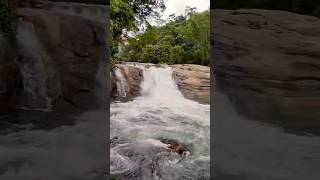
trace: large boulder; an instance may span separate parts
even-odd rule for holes
[[[143,79],[143,70],[140,68],[129,64],[123,63],[119,63],[115,65],[115,68],[117,68],[120,70],[126,81],[126,96],[129,97],[134,97],[139,96],[141,95],[140,91],[141,87],[141,83]],[[114,91],[116,91],[115,87],[116,83],[113,81],[114,87]],[[116,92],[113,92],[112,96],[116,96]]]
[[[255,118],[273,120],[280,124],[280,121],[287,126],[303,128],[313,127],[314,130],[320,127],[319,119],[320,113],[319,109],[320,105],[320,93],[319,89],[320,85],[320,19],[312,16],[300,15],[288,12],[263,10],[223,10],[215,9],[211,16],[212,21],[214,50],[213,51],[213,64],[215,71],[217,86],[226,93],[236,106],[239,112],[247,116]]]
[[[1,66],[9,66],[12,68],[1,72],[1,76],[6,76],[11,73],[18,78],[5,79],[6,86],[1,89],[6,89],[10,88],[10,93],[5,96],[9,99],[14,102],[14,107],[18,107],[36,109],[59,109],[59,107],[71,106],[79,109],[87,109],[100,107],[106,104],[107,84],[106,77],[106,58],[107,56],[106,45],[107,10],[106,6],[81,4],[73,3],[56,3],[45,1],[33,1],[33,4],[21,4],[17,11],[19,17],[18,21],[16,42],[14,47],[9,47],[5,61],[3,55],[1,58],[3,62]],[[7,103],[2,106],[8,106]]]
[[[210,104],[210,67],[206,66],[197,65],[189,64],[175,64],[177,65],[172,65],[173,71],[173,77],[176,82],[179,89],[186,98],[191,99],[204,104]]]

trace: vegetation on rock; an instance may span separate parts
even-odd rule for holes
[[[15,1],[13,0],[1,0],[0,3],[0,31],[6,36],[11,36],[15,34],[16,26],[16,12]]]

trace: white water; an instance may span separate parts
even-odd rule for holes
[[[118,95],[118,96],[122,97],[126,97],[126,92],[127,84],[126,80],[123,75],[120,69],[116,67],[114,73],[115,71],[115,76],[117,81],[116,82],[117,89]]]
[[[47,111],[52,111],[51,99],[48,95],[47,88],[49,79],[55,76],[54,72],[51,67],[52,67],[48,60],[49,58],[47,54],[43,51],[42,46],[35,33],[34,26],[30,23],[22,21],[19,21],[17,29],[17,43],[19,50],[25,56],[19,62],[20,72],[22,77],[24,93],[24,99],[21,100],[21,105],[17,108],[26,110]]]
[[[111,138],[117,137],[117,140],[111,146],[111,174],[127,178],[150,179],[186,179],[188,178],[195,179],[202,177],[209,180],[210,150],[210,146],[209,142],[210,136],[210,106],[201,104],[184,98],[172,77],[172,69],[169,67],[161,68],[152,66],[148,68],[141,66],[144,71],[144,79],[141,85],[141,91],[142,95],[129,102],[117,102],[111,104]],[[160,138],[172,139],[187,146],[190,152],[190,156],[182,157],[174,153],[167,151],[167,145],[161,142]]]

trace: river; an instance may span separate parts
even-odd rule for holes
[[[172,69],[168,66],[159,67],[152,66],[148,67],[140,64],[139,67],[143,69],[143,80],[141,84],[141,96],[137,97],[130,101],[122,102],[120,101],[112,102],[110,110],[111,116],[110,120],[111,134],[111,147],[110,152],[111,164],[110,171],[113,178],[117,179],[161,179],[165,180],[172,179],[209,179],[210,175],[210,105],[201,104],[185,98],[178,89],[176,84],[172,77]],[[169,150],[167,144],[163,143],[162,139],[170,139],[185,145],[189,151],[186,154],[180,155]],[[117,74],[118,83],[125,83],[124,79],[118,79],[124,76]],[[126,86],[123,84],[118,84],[118,88]],[[124,95],[123,89],[118,93]]]

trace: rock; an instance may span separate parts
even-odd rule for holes
[[[127,86],[126,93],[128,98],[129,97],[135,97],[140,95],[140,85],[143,79],[143,70],[140,68],[130,65],[123,63],[118,63],[120,64],[116,64],[115,66],[120,69],[126,80]]]
[[[5,57],[4,56],[5,51],[6,47],[4,46],[6,46],[6,42],[4,37],[3,36],[1,32],[0,33],[0,57]],[[4,93],[6,91],[5,87],[5,83],[3,77],[4,76],[0,76],[0,94]],[[3,67],[4,66],[0,65],[0,73],[3,72]],[[3,58],[1,58],[0,61],[1,64],[3,60]]]
[[[175,64],[177,65],[172,65],[173,71],[173,77],[175,80],[177,84],[179,89],[183,94],[186,98],[190,99],[206,104],[210,104],[210,67],[190,64]]]
[[[168,145],[168,148],[172,151],[179,154],[180,155],[185,155],[190,152],[188,150],[185,146],[185,145],[182,144],[177,142],[177,141],[170,139],[160,139],[161,142]]]
[[[258,119],[266,119],[283,123],[295,127],[320,127],[319,120],[320,113],[319,109],[320,105],[320,66],[319,61],[320,55],[319,51],[320,47],[320,19],[315,17],[300,15],[288,12],[265,10],[223,10],[215,9],[211,16],[213,22],[212,27],[214,31],[212,43],[214,43],[213,58],[214,56],[213,64],[215,71],[217,86],[226,93],[237,108],[239,112],[247,116]]]
[[[111,97],[116,97],[117,95],[117,90],[116,81],[117,81],[113,70],[112,72],[111,70],[110,75],[110,83],[111,89],[110,93]]]
[[[180,144],[171,144],[167,147],[169,148],[173,151],[181,155],[185,154],[187,151],[187,149],[185,147]]]
[[[103,6],[72,3],[57,3],[45,1],[31,1],[38,3],[21,5],[17,12],[19,17],[18,24],[16,46],[7,51],[10,56],[2,66],[10,66],[11,70],[7,68],[6,72],[1,72],[2,75],[11,74],[17,78],[8,78],[4,81],[7,87],[12,93],[7,95],[7,99],[12,99],[14,107],[24,107],[34,109],[66,109],[67,105],[79,109],[86,109],[97,108],[106,104],[106,75],[105,34],[106,20],[107,9]]]

